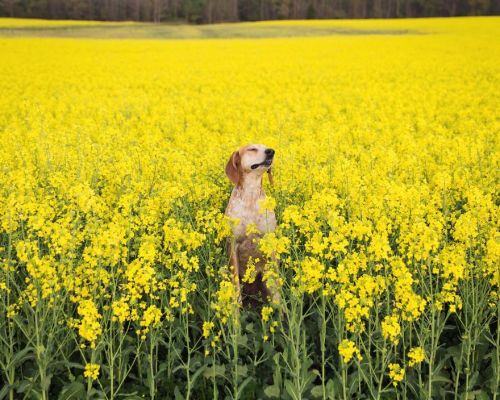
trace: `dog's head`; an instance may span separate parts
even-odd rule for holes
[[[238,185],[244,180],[246,175],[261,176],[264,172],[268,172],[270,181],[272,182],[271,168],[275,152],[274,149],[268,147],[260,144],[250,144],[239,149],[232,154],[226,166],[225,170],[226,174],[233,183],[233,184]]]

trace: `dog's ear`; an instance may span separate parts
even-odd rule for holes
[[[270,186],[274,186],[274,184],[272,172],[272,168],[269,168],[267,172],[270,184],[272,185]]]
[[[231,156],[226,166],[225,171],[226,174],[235,186],[239,184],[241,174],[240,173],[240,163],[241,161],[239,151],[235,151]]]

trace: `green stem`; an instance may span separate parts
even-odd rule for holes
[[[326,348],[325,344],[326,338],[326,325],[327,323],[325,314],[326,314],[325,308],[326,308],[325,300],[325,296],[323,294],[321,297],[321,308],[322,322],[320,334],[321,350],[321,376],[322,388],[323,400],[326,400],[326,396],[325,373],[325,367],[326,361],[325,356]]]
[[[41,382],[42,400],[48,400],[48,395],[46,387],[46,375],[45,364],[42,354],[45,350],[42,345],[40,336],[39,321],[39,303],[35,307],[35,321],[36,343],[36,351],[37,363]]]
[[[347,384],[347,365],[345,365],[343,361],[341,361],[342,371],[342,384],[343,398],[344,400],[348,400],[346,388]]]
[[[429,373],[428,392],[427,396],[429,400],[432,400],[432,375],[433,371],[434,349],[434,342],[435,336],[434,338],[435,333],[434,328],[435,330],[435,314],[434,307],[432,307],[431,318],[431,345],[429,361]]]
[[[6,329],[8,333],[9,341],[9,365],[10,365],[8,374],[9,392],[9,400],[14,400],[14,390],[13,386],[15,379],[15,367],[12,362],[14,351],[13,334],[10,323],[6,321]],[[12,244],[11,235],[9,232],[8,238],[7,261],[8,259],[7,270],[7,305],[10,305],[10,294],[11,290],[10,281],[10,273]]]
[[[187,385],[186,400],[190,400],[191,390],[191,375],[190,373],[191,357],[190,339],[189,334],[189,324],[188,315],[186,311],[186,316],[184,321],[185,335],[186,344],[187,352],[186,373]]]
[[[153,347],[154,349],[153,342],[153,337],[151,337],[150,340],[149,359],[150,377],[151,381],[150,382],[150,398],[153,400],[155,399],[156,392],[155,381],[154,377],[155,377],[153,362]],[[153,334],[150,335],[153,336]]]
[[[493,400],[497,400],[500,384],[500,305],[499,307],[497,303],[497,319],[496,342],[495,350],[496,360],[496,372],[495,370],[496,376],[496,388],[493,396]]]
[[[232,336],[233,354],[233,365],[234,369],[233,378],[233,400],[237,400],[239,396],[238,385],[238,344],[237,340],[238,340],[236,331],[237,327],[233,327],[234,330],[231,336]]]

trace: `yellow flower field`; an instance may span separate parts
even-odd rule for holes
[[[382,21],[299,21],[244,24],[249,31],[263,26],[331,26],[372,32],[318,37],[176,40],[111,40],[48,38],[0,38],[0,399],[111,399],[124,398],[189,399],[358,399],[500,398],[499,304],[500,254],[500,113],[500,17]],[[263,143],[276,149],[273,186],[265,183],[278,219],[278,230],[261,241],[265,254],[277,253],[283,301],[257,310],[239,309],[229,275],[224,243],[231,229],[223,214],[232,187],[223,170],[232,151],[248,143]],[[1,20],[0,27],[16,26],[16,20]]]

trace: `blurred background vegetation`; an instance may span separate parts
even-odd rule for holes
[[[0,0],[0,17],[100,20],[121,21],[125,20],[151,22],[171,22],[206,23],[267,20],[274,19],[375,18],[427,17],[440,16],[495,15],[500,14],[500,0]]]

